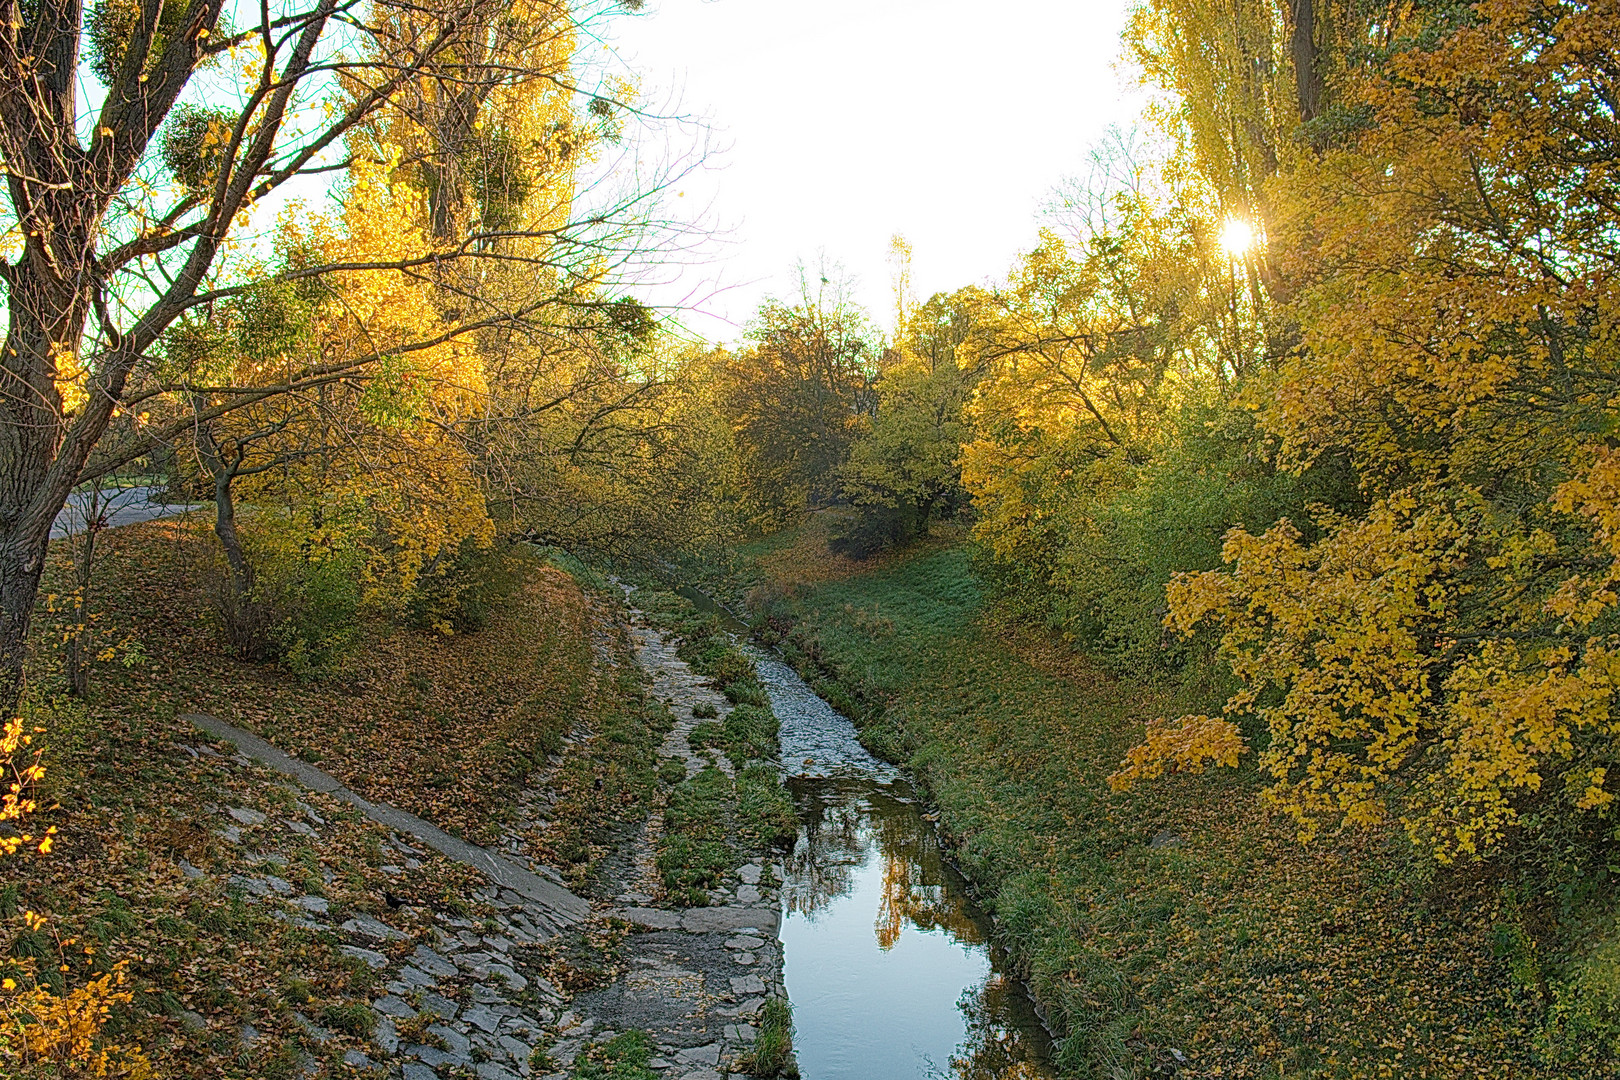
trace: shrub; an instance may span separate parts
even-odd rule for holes
[[[458,633],[474,632],[485,627],[492,610],[514,592],[523,579],[523,561],[532,557],[529,553],[509,545],[486,546],[469,536],[454,550],[443,554],[421,572],[406,608],[406,621],[419,629]]]
[[[864,560],[885,550],[904,546],[916,540],[926,529],[926,518],[910,505],[896,506],[876,504],[857,507],[854,513],[840,521],[829,541],[829,549],[835,554],[846,555],[857,560]]]

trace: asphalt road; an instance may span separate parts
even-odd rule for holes
[[[74,492],[56,519],[51,534],[53,540],[82,532],[90,525],[93,512],[99,516],[101,528],[109,528],[176,515],[197,508],[200,504],[166,502],[164,489],[150,486],[133,486],[119,489],[104,489],[96,499],[88,492]]]

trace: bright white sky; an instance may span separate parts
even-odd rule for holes
[[[1142,106],[1132,75],[1117,63],[1128,0],[651,0],[644,16],[615,19],[614,44],[624,65],[638,75],[646,101],[706,119],[721,150],[681,186],[677,207],[706,211],[727,237],[704,266],[688,267],[675,284],[648,291],[647,300],[671,304],[690,294],[702,299],[702,313],[684,319],[692,329],[715,340],[733,341],[765,295],[793,296],[797,261],[814,267],[823,252],[856,278],[856,296],[886,329],[893,321],[888,240],[898,231],[912,243],[914,291],[918,297],[1004,276],[1017,252],[1033,246],[1041,203],[1061,178],[1086,172],[1086,154],[1110,124],[1131,125]]]

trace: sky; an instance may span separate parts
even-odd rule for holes
[[[899,232],[911,243],[913,290],[917,297],[1003,277],[1018,253],[1033,246],[1043,201],[1063,178],[1086,173],[1087,153],[1111,125],[1131,126],[1142,106],[1133,76],[1117,62],[1127,0],[931,0],[650,0],[643,15],[615,19],[608,42],[654,111],[702,119],[711,147],[701,168],[685,176],[671,205],[717,230],[705,256],[642,289],[644,299],[661,304],[696,303],[682,319],[692,330],[715,341],[735,341],[763,297],[796,295],[796,263],[816,268],[823,257],[853,275],[855,297],[888,329],[894,318],[889,238]],[[665,125],[672,155],[695,145],[692,125]]]

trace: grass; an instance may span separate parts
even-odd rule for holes
[[[630,1030],[621,1033],[603,1045],[586,1050],[575,1058],[572,1076],[577,1080],[656,1080],[658,1074],[648,1066],[656,1046],[645,1032]]]
[[[1562,1077],[1611,1075],[1612,1065],[1558,1066],[1540,1056],[1533,1037],[1546,1006],[1516,985],[1491,949],[1504,912],[1494,888],[1463,873],[1442,878],[1413,859],[1394,830],[1328,838],[1306,849],[1257,805],[1258,777],[1249,769],[1175,778],[1115,794],[1104,782],[1150,717],[1177,712],[1201,695],[1195,689],[1116,679],[1063,645],[999,618],[974,577],[966,548],[938,545],[867,568],[803,575],[804,567],[824,567],[814,531],[774,539],[753,589],[761,623],[824,696],[857,720],[869,745],[914,770],[941,812],[941,828],[1043,1006],[1064,1035],[1059,1065],[1066,1076],[1139,1076],[1179,1070],[1181,1075],[1239,1077]],[[793,567],[798,579],[773,579],[771,567]]]
[[[528,558],[518,589],[492,611],[487,630],[455,636],[368,625],[366,646],[340,668],[313,682],[232,658],[217,640],[202,579],[214,553],[201,526],[168,520],[107,532],[91,598],[102,643],[139,642],[138,662],[99,664],[88,702],[48,699],[58,624],[48,609],[36,623],[33,720],[45,728],[44,823],[58,826],[57,848],[49,857],[9,860],[0,875],[0,976],[13,977],[32,952],[44,984],[72,988],[124,962],[135,1001],[113,1008],[105,1035],[143,1048],[157,1077],[297,1076],[306,1052],[331,1075],[343,1075],[342,1052],[369,1049],[369,999],[379,993],[376,973],[340,950],[344,937],[273,917],[274,903],[250,903],[229,881],[232,874],[273,874],[328,902],[334,925],[353,914],[382,915],[408,938],[377,948],[408,953],[417,940],[431,943],[435,909],[477,916],[465,899],[480,879],[468,869],[429,852],[413,868],[386,843],[386,833],[334,799],[293,788],[268,771],[232,762],[228,747],[197,753],[209,741],[180,715],[207,711],[258,731],[290,751],[313,760],[368,796],[393,802],[474,840],[487,839],[512,795],[570,731],[583,736],[550,774],[559,796],[543,844],[579,879],[587,875],[621,821],[644,816],[657,785],[652,752],[670,718],[646,699],[624,640],[601,641],[617,663],[593,667],[591,641],[606,634],[605,613],[569,576]],[[326,1043],[312,1040],[293,1015],[295,1008],[337,1033]],[[16,916],[29,908],[49,916],[44,932],[28,932]],[[266,820],[239,826],[224,814],[227,807],[250,808]],[[62,590],[58,552],[47,571],[45,596]],[[324,820],[313,837],[298,831],[307,807]],[[238,1042],[244,1023],[261,1035],[250,1051]],[[226,826],[239,827],[240,844],[221,835]]]
[[[105,534],[90,602],[112,622],[97,631],[102,642],[138,641],[142,664],[102,664],[95,693],[102,701],[129,694],[165,706],[212,714],[256,732],[285,750],[315,763],[366,796],[406,808],[473,842],[489,841],[497,831],[498,818],[525,780],[584,718],[591,686],[588,600],[571,576],[516,550],[508,556],[518,567],[516,591],[494,610],[484,631],[453,636],[373,625],[362,626],[363,644],[312,683],[294,679],[278,666],[236,660],[220,644],[206,584],[218,573],[218,546],[203,523],[167,521],[115,529]],[[54,563],[43,592],[68,591]],[[48,680],[52,655],[45,651],[34,666]],[[49,636],[51,619],[45,618],[38,637]]]
[[[760,1027],[751,1050],[737,1063],[748,1075],[756,1077],[780,1077],[786,1080],[795,1080],[799,1075],[793,1056],[792,1030],[792,1011],[788,1002],[780,998],[772,998],[766,1002],[761,1011]]]

